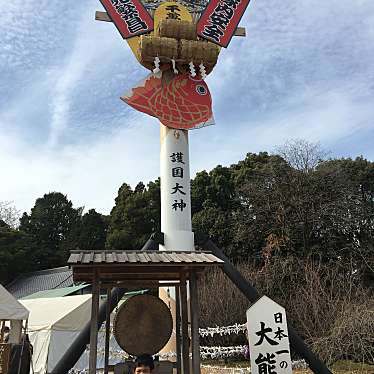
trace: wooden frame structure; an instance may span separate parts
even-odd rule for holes
[[[113,287],[125,288],[130,290],[142,287],[154,288],[165,287],[175,287],[177,316],[176,320],[177,374],[200,374],[199,316],[198,278],[207,268],[215,266],[223,266],[223,261],[209,252],[192,251],[188,252],[151,251],[72,251],[68,262],[73,271],[74,282],[86,282],[92,284],[92,300],[90,346],[89,367],[89,374],[96,374],[97,350],[98,317],[100,289],[106,289],[108,295]],[[106,337],[105,350],[105,374],[108,374],[109,350],[109,314],[110,306],[107,305]],[[188,320],[189,310],[191,318],[191,347],[189,333]],[[192,353],[192,361],[190,364],[190,348]],[[189,287],[190,300],[188,304],[188,291]]]

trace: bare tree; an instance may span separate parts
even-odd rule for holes
[[[295,139],[287,141],[283,146],[276,148],[276,153],[286,160],[290,166],[300,171],[309,172],[313,170],[323,161],[328,157],[328,153],[322,149],[319,143],[312,143],[302,139]]]
[[[18,227],[19,223],[20,215],[20,213],[13,204],[13,202],[9,201],[0,201],[0,220],[4,222],[11,227],[14,228]]]

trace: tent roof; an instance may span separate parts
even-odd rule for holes
[[[61,297],[32,299],[19,301],[30,310],[30,314],[28,326],[30,331],[49,330],[76,331],[81,330],[85,323],[90,319],[91,311],[91,294],[86,295],[82,295]]]
[[[29,315],[29,311],[19,302],[0,284],[0,320],[24,320],[28,319]]]
[[[61,297],[70,295],[82,289],[89,287],[91,285],[85,284],[81,284],[83,285],[60,288],[49,290],[40,291],[24,297],[23,296],[22,300],[34,299],[39,298],[46,298]]]

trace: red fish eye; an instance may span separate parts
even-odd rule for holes
[[[197,85],[196,88],[196,92],[200,95],[205,95],[207,94],[207,90],[206,90],[205,86],[201,85]]]

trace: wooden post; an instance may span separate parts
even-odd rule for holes
[[[108,22],[112,22],[112,20],[106,12],[100,11],[96,11],[95,16],[95,20],[100,21]],[[246,35],[246,29],[243,27],[237,27],[236,32],[235,30],[234,36],[240,36],[245,37]]]
[[[90,341],[89,368],[89,374],[96,374],[97,358],[97,352],[98,316],[99,305],[100,289],[98,277],[96,271],[93,276],[92,291],[92,295],[91,318]]]
[[[3,341],[4,337],[3,339],[4,334],[5,322],[6,321],[2,320],[0,322],[0,343],[3,342]]]
[[[181,312],[180,303],[180,293],[179,286],[175,286],[176,304],[176,354],[177,358],[176,363],[177,374],[181,374],[181,315],[180,310]]]
[[[190,276],[190,280],[189,284],[190,288],[190,303],[191,325],[191,329],[192,351],[192,364],[193,374],[200,374],[201,370],[200,369],[200,353],[199,330],[199,307],[198,292],[197,277],[196,272],[192,271]]]
[[[110,320],[111,300],[111,288],[107,287],[107,298],[106,313],[105,334],[105,343],[104,370],[104,374],[108,374],[109,368],[108,369],[109,361],[109,353],[110,333]]]
[[[183,359],[182,361],[183,365],[183,369],[182,374],[190,374],[189,366],[189,346],[188,323],[188,313],[187,294],[186,277],[184,273],[181,273],[180,286],[181,310],[182,337],[182,355]]]

